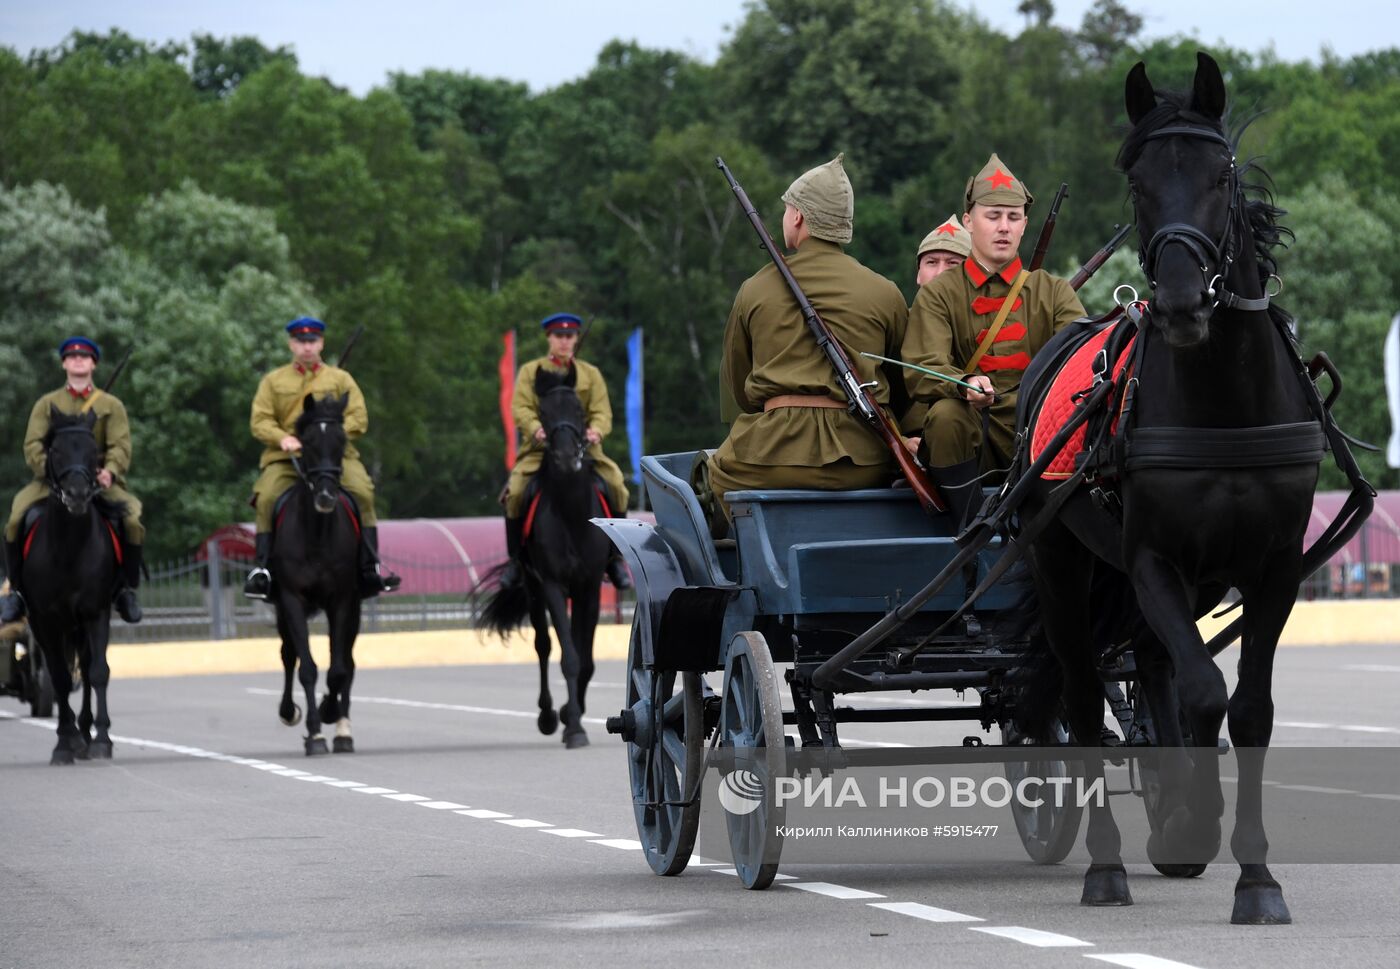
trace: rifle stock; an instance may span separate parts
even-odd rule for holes
[[[126,367],[135,349],[134,345],[133,347],[129,348],[113,370],[102,388],[104,393],[109,393]]]
[[[1035,271],[1042,267],[1054,233],[1059,209],[1068,195],[1068,184],[1062,182],[1053,200],[1041,229],[1029,267],[1029,271]]]
[[[759,236],[762,245],[797,302],[807,326],[833,369],[846,396],[851,413],[882,440],[925,511],[930,513],[944,511],[946,506],[931,483],[916,456],[906,447],[897,427],[883,408],[876,402],[867,385],[861,383],[848,356],[802,290],[746,193],[720,157],[716,157],[716,166],[724,176],[745,214]]]
[[[362,335],[365,329],[364,324],[359,324],[353,332],[338,356],[335,364],[337,368],[344,369],[347,361],[354,347]]]
[[[1112,255],[1126,238],[1133,228],[1131,223],[1117,228],[1113,237],[1082,266],[1069,281],[1071,288],[1077,291],[1087,280],[1093,276]]]

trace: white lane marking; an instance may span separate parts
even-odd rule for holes
[[[358,793],[362,793],[376,795],[390,794],[397,793],[394,789],[379,787],[361,787],[351,789]]]
[[[795,881],[787,884],[788,887],[815,894],[842,900],[881,898],[887,897],[881,894],[825,882],[809,882]]]
[[[1274,785],[1278,790],[1288,790],[1306,792],[1330,794],[1349,794],[1353,795],[1359,793],[1355,790],[1309,785],[1285,784],[1279,783]]]
[[[1329,730],[1378,734],[1400,735],[1400,728],[1383,726],[1348,724],[1336,724],[1319,722],[1299,721],[1275,721],[1275,727],[1311,730]]]
[[[551,824],[536,820],[525,818],[508,818],[506,819],[499,819],[497,823],[520,828],[548,828],[553,827]]]
[[[389,800],[404,802],[422,802],[430,800],[430,798],[410,793],[389,793],[382,796]]]
[[[640,841],[628,839],[596,839],[590,841],[591,844],[596,844],[618,849],[632,851],[640,851],[643,847]]]
[[[360,782],[345,780],[326,781],[326,786],[330,787],[347,789],[352,788],[360,788],[368,786]]]
[[[1400,666],[1376,664],[1348,664],[1340,668],[1345,671],[1374,672],[1379,672],[1400,673]]]
[[[602,838],[601,834],[580,829],[572,828],[550,828],[543,831],[545,833],[566,838],[589,838],[593,839]]]
[[[499,819],[512,817],[509,814],[485,809],[472,809],[470,810],[459,810],[454,813],[456,813],[479,819]]]
[[[526,711],[470,705],[433,702],[387,697],[363,696],[357,694],[354,698],[354,702],[395,706],[417,709],[424,709],[483,714],[533,719],[538,718],[538,711]],[[249,694],[269,696],[281,696],[280,691],[261,688],[245,688]],[[597,718],[583,717],[583,723],[602,725],[606,723],[606,718]]]
[[[688,863],[688,867],[708,867],[721,866],[727,864],[724,862],[707,859],[697,856],[692,856]]]
[[[1366,798],[1400,801],[1400,794],[1374,793],[1363,793],[1358,796]]]
[[[736,868],[731,867],[729,868],[711,868],[710,870],[715,873],[737,877],[738,873]],[[790,881],[795,880],[796,876],[779,873],[774,876],[775,881]]]
[[[281,771],[287,769],[282,765],[271,763],[262,762],[252,765],[255,769],[265,771]]]
[[[300,781],[322,783],[336,781],[335,778],[324,775],[307,774],[303,776],[298,776],[294,778]]]
[[[458,810],[467,808],[469,806],[454,802],[437,800],[438,801],[425,801],[417,802],[417,806],[437,810]]]
[[[1085,957],[1106,962],[1131,969],[1197,969],[1197,967],[1177,961],[1149,955],[1137,953],[1105,954],[1092,954],[1085,953]]]
[[[293,777],[299,778],[305,776],[310,776],[311,772],[285,767],[272,772],[282,776]]]
[[[1094,945],[1092,943],[1061,934],[1018,926],[993,926],[989,927],[969,926],[970,930],[1009,939],[1038,947],[1085,947]]]
[[[870,902],[871,907],[909,916],[927,921],[941,923],[970,922],[986,921],[981,918],[914,902]]]

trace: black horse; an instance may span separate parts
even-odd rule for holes
[[[339,485],[347,438],[342,419],[348,395],[317,400],[308,394],[294,432],[302,446],[297,468],[301,480],[293,486],[279,505],[269,564],[284,666],[284,691],[278,711],[283,723],[292,727],[301,721],[302,709],[292,699],[292,677],[297,670],[307,701],[305,749],[307,756],[328,753],[321,725],[335,723],[334,752],[354,752],[350,723],[350,691],[354,673],[353,647],[360,628],[360,598],[358,587],[359,514]],[[326,693],[319,707],[314,703],[318,671],[309,649],[308,620],[318,611],[325,611],[329,628],[330,656]]]
[[[1232,920],[1237,923],[1284,923],[1290,918],[1280,887],[1263,862],[1267,846],[1261,812],[1262,761],[1272,730],[1271,673],[1276,646],[1302,580],[1303,541],[1322,453],[1318,409],[1292,343],[1288,317],[1264,295],[1276,266],[1271,252],[1286,232],[1265,188],[1244,184],[1251,166],[1234,161],[1239,132],[1226,133],[1224,82],[1215,61],[1201,53],[1190,93],[1155,92],[1140,62],[1126,78],[1126,102],[1132,127],[1118,155],[1136,215],[1143,267],[1153,286],[1135,352],[1135,401],[1117,493],[1122,508],[1094,500],[1088,487],[1077,488],[1031,545],[1031,559],[1042,621],[1063,677],[1063,706],[1075,743],[1096,747],[1103,727],[1103,691],[1090,624],[1100,607],[1089,590],[1115,573],[1136,610],[1129,634],[1160,743],[1163,803],[1157,807],[1148,854],[1166,874],[1197,875],[1219,850],[1223,809],[1217,749],[1223,719],[1241,756],[1233,853],[1241,865]],[[1117,828],[1106,807],[1091,809],[1087,841],[1092,863],[1085,877],[1084,904],[1130,905]],[[1195,623],[1234,586],[1244,598],[1238,685],[1232,695]],[[1054,482],[1041,481],[1021,514],[1027,522],[1056,501]],[[1040,679],[1041,702],[1028,697],[1026,709],[1054,709],[1059,678]]]
[[[535,382],[547,453],[538,475],[539,499],[528,515],[528,532],[523,543],[524,582],[498,589],[487,601],[481,618],[485,627],[503,636],[520,625],[528,614],[533,626],[540,673],[538,729],[546,735],[553,733],[561,716],[565,725],[562,741],[571,749],[589,744],[582,724],[587,686],[594,672],[593,641],[599,614],[600,587],[612,547],[603,532],[589,522],[604,513],[604,503],[587,454],[586,415],[574,389],[575,373],[562,376],[539,370]],[[561,647],[561,661],[569,698],[556,716],[548,683],[551,619]]]
[[[122,508],[101,498],[97,476],[100,454],[92,431],[97,417],[91,413],[67,417],[52,407],[49,431],[44,440],[49,497],[39,506],[39,516],[22,538],[26,549],[23,566],[31,633],[42,649],[59,704],[58,741],[51,758],[52,765],[72,764],[75,758],[111,759],[113,748],[107,704],[110,671],[106,655],[109,640],[111,600],[120,575],[117,534]],[[75,656],[83,684],[82,710],[76,724],[69,697]],[[95,718],[91,699],[96,692]]]

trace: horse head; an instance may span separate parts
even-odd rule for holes
[[[584,468],[588,444],[586,436],[586,416],[575,389],[577,372],[572,368],[564,375],[552,373],[542,368],[536,372],[535,383],[541,423],[546,435],[546,461],[560,473],[577,474]]]
[[[99,453],[93,430],[96,423],[96,415],[90,411],[79,415],[65,415],[51,404],[50,413],[50,428],[43,441],[46,452],[46,478],[51,491],[58,496],[67,512],[75,516],[85,515],[93,498],[100,490],[97,480]]]
[[[303,411],[297,421],[294,432],[302,445],[301,463],[297,467],[298,473],[313,494],[313,506],[318,513],[329,514],[336,509],[339,498],[343,459],[347,441],[343,420],[349,397],[348,393],[339,397],[329,396],[317,400],[310,393],[305,398]]]
[[[1241,253],[1243,200],[1233,143],[1224,128],[1226,93],[1219,66],[1210,56],[1200,52],[1190,93],[1154,91],[1143,63],[1136,64],[1126,78],[1125,97],[1131,129],[1118,155],[1118,167],[1126,174],[1140,239],[1139,260],[1154,291],[1150,301],[1152,319],[1173,349],[1197,346],[1208,338],[1210,320],[1221,298],[1233,264]]]

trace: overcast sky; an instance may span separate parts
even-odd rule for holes
[[[678,49],[712,62],[732,25],[743,17],[744,0],[464,0],[455,3],[444,0],[240,0],[230,3],[153,0],[0,0],[0,43],[26,55],[31,49],[57,46],[73,28],[104,32],[114,25],[144,40],[186,39],[197,31],[221,36],[254,35],[269,47],[292,45],[305,72],[325,76],[359,94],[385,81],[388,72],[441,68],[524,81],[537,91],[586,73],[603,43],[614,38],[635,39],[645,46]],[[1124,5],[1145,18],[1147,36],[1189,35],[1255,52],[1270,46],[1285,60],[1316,59],[1324,46],[1343,56],[1400,44],[1400,15],[1387,4],[1345,0],[1310,5],[1277,0],[1124,0]],[[957,1],[1009,34],[1024,27],[1017,0]],[[1092,0],[1059,0],[1055,22],[1076,28]]]

